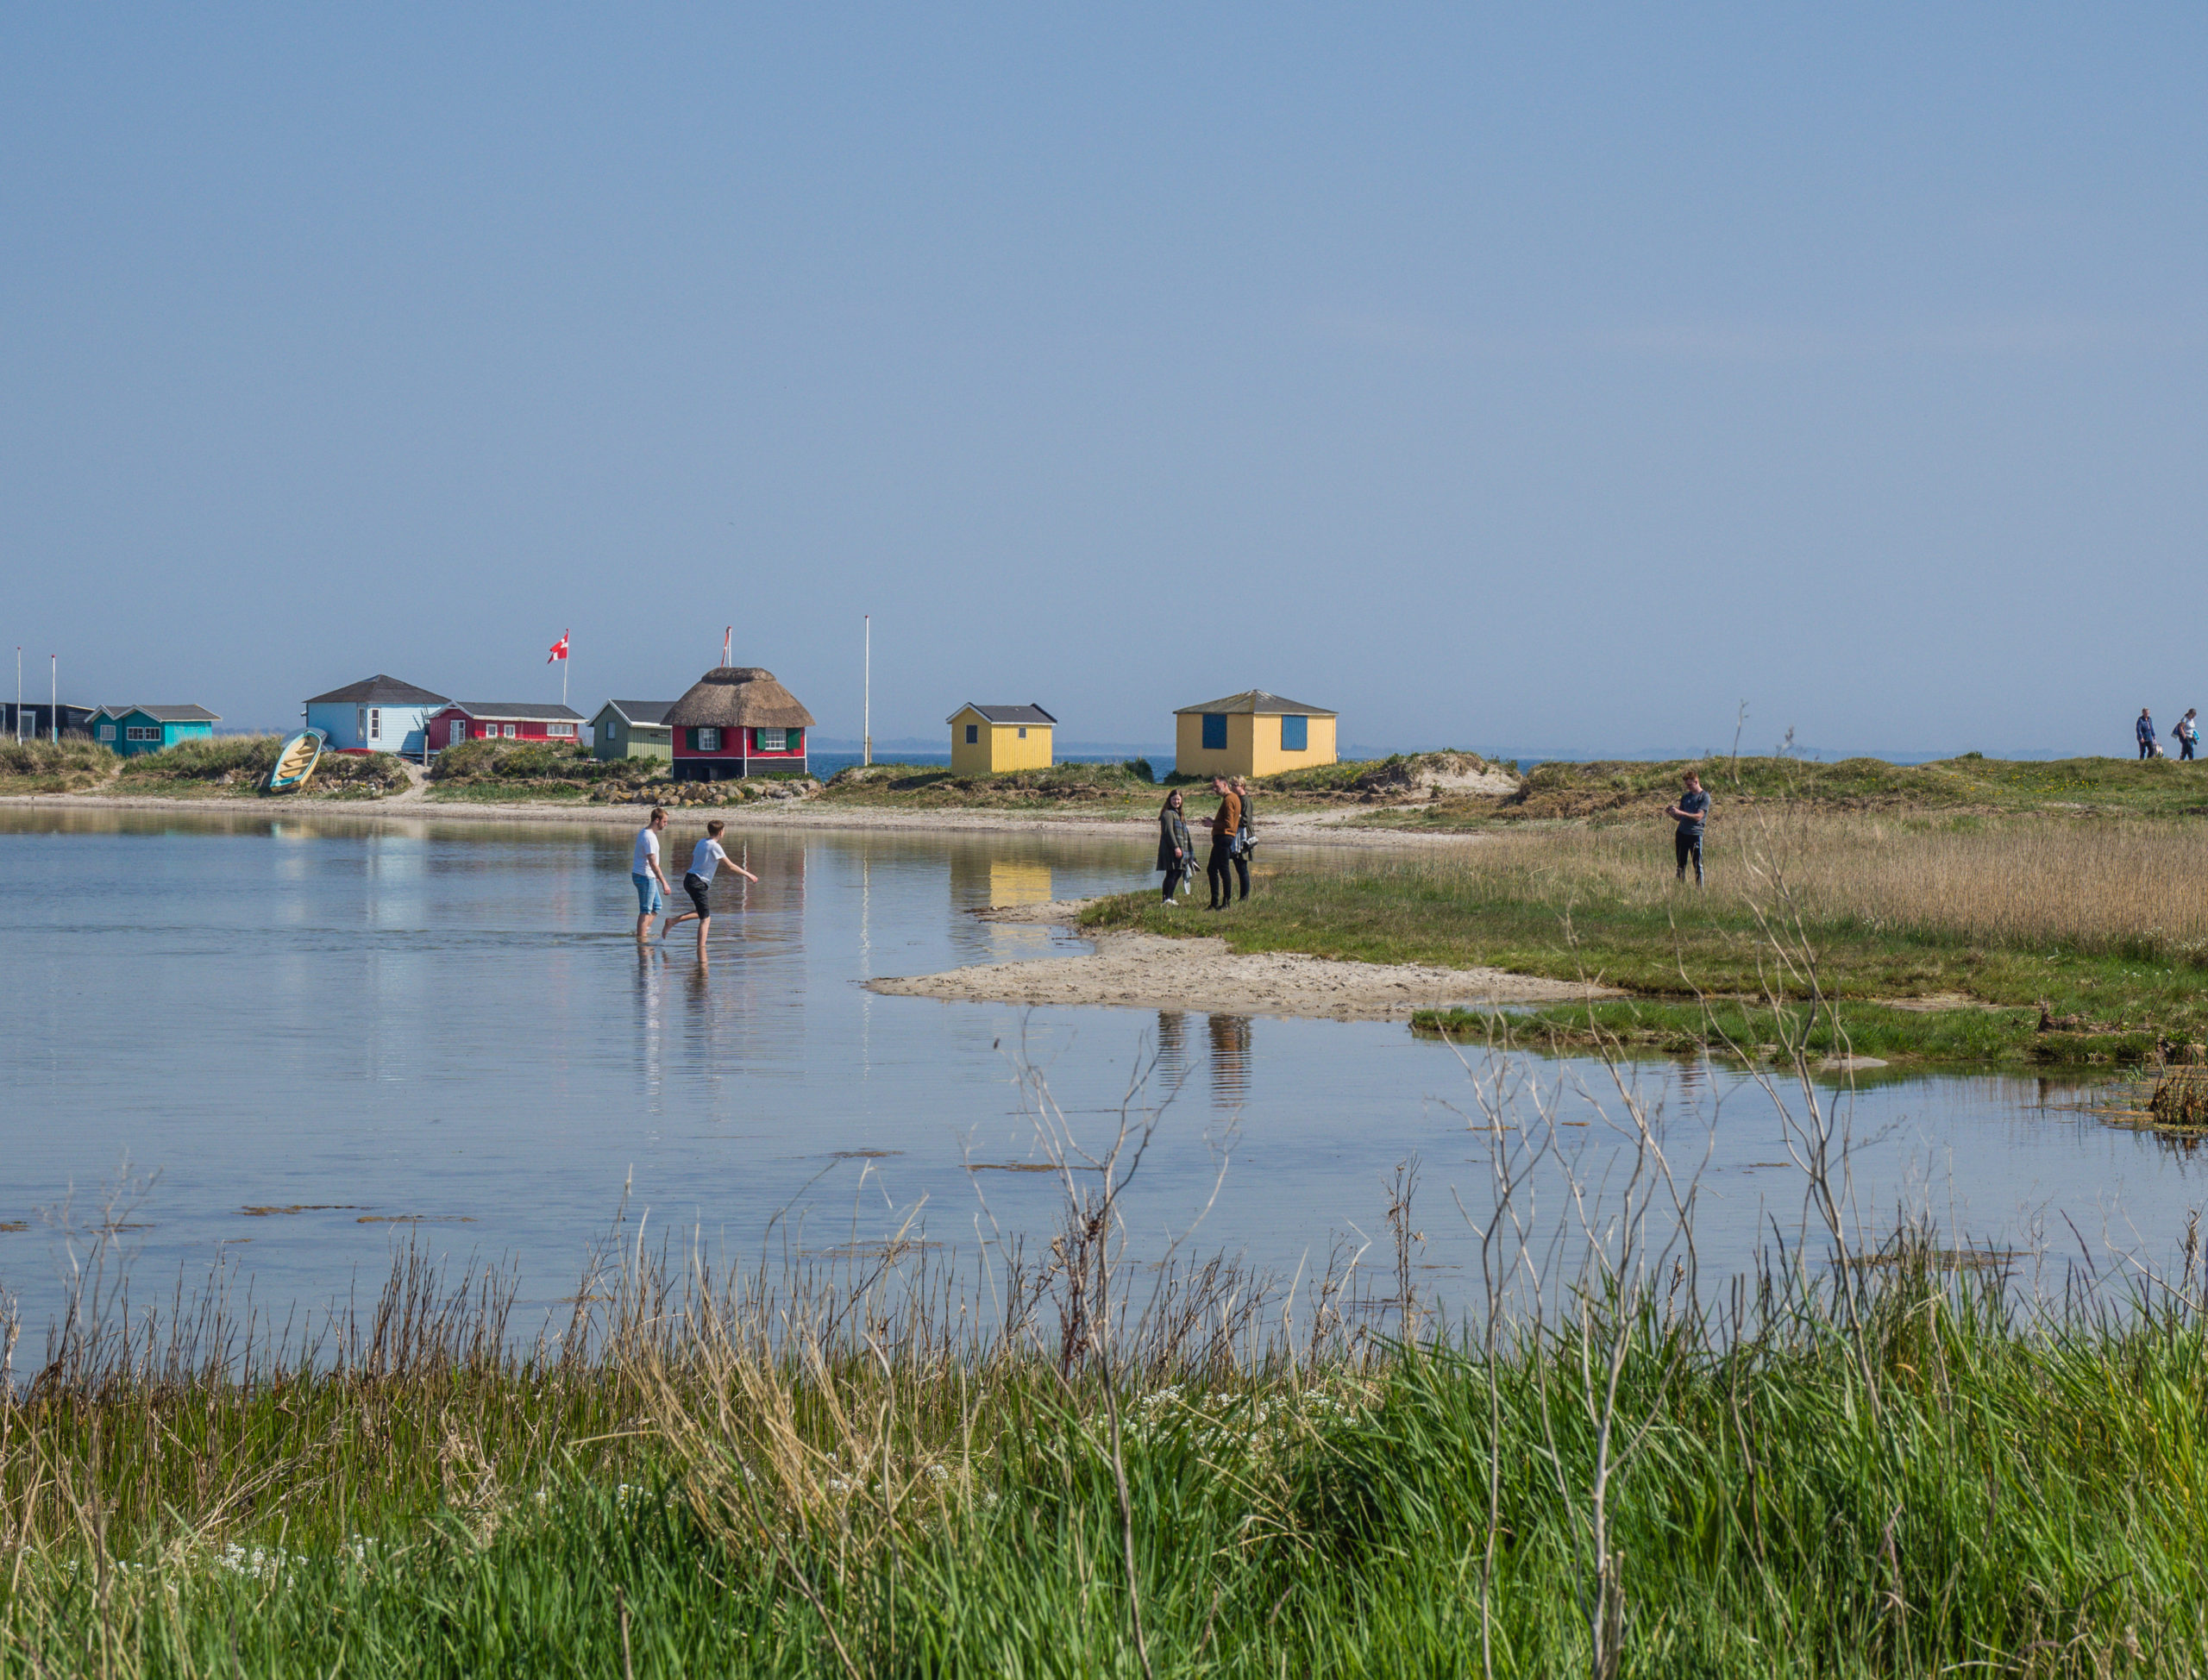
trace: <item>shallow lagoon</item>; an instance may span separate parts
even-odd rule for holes
[[[1158,1250],[1220,1190],[1192,1243],[1288,1273],[1381,1231],[1389,1171],[1414,1151],[1425,1162],[1417,1217],[1433,1282],[1465,1295],[1472,1246],[1451,1194],[1482,1208],[1488,1173],[1465,1064],[1402,1026],[1089,1009],[1038,1011],[873,996],[862,979],[1076,948],[1052,930],[979,922],[969,909],[1150,883],[1148,843],[1129,837],[735,831],[730,847],[762,881],[723,884],[706,969],[683,936],[641,956],[633,943],[627,829],[584,824],[469,825],[313,815],[88,813],[1,812],[0,1275],[35,1333],[58,1302],[61,1208],[84,1226],[122,1168],[159,1177],[129,1217],[140,1293],[229,1258],[265,1307],[319,1303],[380,1279],[396,1240],[515,1265],[529,1301],[555,1301],[627,1193],[648,1227],[731,1253],[833,1251],[906,1228],[968,1253],[983,1233],[1046,1233],[1057,1205],[1047,1175],[969,1168],[1038,1161],[1038,1130],[1014,1081],[1019,1061],[1042,1070],[1076,1131],[1105,1142],[1139,1067],[1155,1058],[1144,1100],[1165,1111],[1127,1208],[1138,1243]],[[1923,1209],[1954,1237],[2076,1253],[2145,1244],[2165,1256],[2207,1194],[2201,1160],[2149,1134],[2110,1128],[2087,1112],[2092,1092],[2029,1079],[1934,1075],[1867,1086],[1852,1097],[1856,1205],[1870,1224]],[[1739,1266],[1762,1237],[1797,1228],[1803,1200],[1768,1100],[1737,1074],[1659,1062],[1631,1070],[1682,1165],[1707,1162],[1698,1228],[1704,1268]],[[1611,1092],[1599,1065],[1534,1062],[1524,1071],[1564,1095],[1594,1162],[1609,1137],[1576,1091]],[[681,859],[694,823],[669,831]]]

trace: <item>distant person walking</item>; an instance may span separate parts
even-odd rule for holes
[[[2143,707],[2135,727],[2135,732],[2138,747],[2138,756],[2142,761],[2154,756],[2156,750],[2158,736],[2148,709]]]
[[[662,889],[669,898],[673,893],[661,868],[659,836],[667,825],[668,814],[663,808],[654,807],[645,825],[636,836],[632,861],[632,882],[636,889],[639,908],[636,937],[640,944],[648,942],[652,918],[663,908]]]
[[[1163,898],[1165,906],[1173,907],[1176,893],[1182,881],[1192,874],[1194,866],[1193,841],[1184,817],[1182,793],[1176,788],[1168,793],[1160,812],[1160,835],[1156,867],[1164,872]]]
[[[1239,899],[1245,901],[1250,893],[1251,861],[1254,848],[1254,803],[1247,780],[1240,777],[1232,778],[1232,786],[1240,806],[1239,821],[1231,859],[1239,881]]]
[[[662,939],[681,921],[695,918],[698,922],[697,943],[699,957],[704,958],[712,915],[709,893],[718,865],[724,863],[756,884],[758,878],[731,860],[722,847],[719,837],[725,829],[724,822],[717,818],[708,823],[706,837],[697,843],[682,885],[694,908],[669,918],[662,931]]]
[[[2180,747],[2180,762],[2193,761],[2199,737],[2199,728],[2197,721],[2197,708],[2188,708],[2173,733],[2179,741]]]
[[[1684,882],[1689,861],[1692,860],[1697,887],[1703,886],[1703,848],[1705,825],[1710,808],[1710,796],[1703,789],[1698,775],[1690,771],[1684,774],[1683,795],[1665,814],[1677,822],[1675,849],[1678,880]]]
[[[1226,779],[1222,776],[1214,776],[1211,787],[1220,801],[1210,824],[1211,845],[1206,870],[1211,900],[1207,908],[1216,911],[1229,907],[1233,901],[1232,871],[1233,849],[1241,822],[1241,803]]]

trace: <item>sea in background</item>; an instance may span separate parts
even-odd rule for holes
[[[625,827],[254,812],[204,814],[0,809],[0,1288],[19,1299],[29,1332],[20,1367],[103,1231],[126,1255],[140,1304],[221,1275],[278,1317],[375,1287],[398,1245],[512,1269],[530,1313],[555,1312],[624,1200],[631,1237],[728,1258],[864,1259],[900,1242],[963,1265],[1015,1243],[1042,1252],[1063,1209],[1034,1094],[1042,1086],[1081,1150],[1107,1148],[1124,1119],[1157,1125],[1124,1207],[1136,1257],[1226,1251],[1285,1279],[1386,1238],[1387,1184],[1398,1163],[1421,1159],[1419,1277],[1460,1305],[1477,1288],[1471,1225],[1492,1204],[1480,1090],[1513,1089],[1519,1136],[1543,1102],[1584,1182],[1615,1189],[1626,1097],[1643,1104],[1679,1173],[1698,1175],[1700,1258],[1713,1276],[1747,1265],[1760,1244],[1802,1238],[1803,1190],[1771,1099],[1743,1074],[1691,1059],[1628,1063],[1624,1094],[1599,1062],[1459,1055],[1396,1024],[1276,1019],[1193,1010],[1014,1007],[876,996],[862,980],[1086,949],[1062,931],[977,920],[976,908],[1151,886],[1145,837],[731,828],[729,847],[761,881],[722,876],[707,962],[684,937],[638,950]],[[1854,1205],[1872,1226],[1907,1214],[2051,1269],[2124,1251],[2169,1257],[2208,1188],[2193,1150],[2100,1119],[2101,1085],[1983,1074],[1894,1078],[1827,1092],[1854,1128]],[[1273,867],[1315,866],[1325,855],[1279,844]]]

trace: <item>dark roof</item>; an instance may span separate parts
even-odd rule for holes
[[[1251,690],[1203,704],[1177,708],[1176,715],[1192,713],[1239,713],[1296,714],[1327,717],[1339,716],[1330,709],[1304,705],[1264,691]]]
[[[810,728],[815,722],[811,713],[768,671],[759,668],[719,667],[707,672],[668,711],[663,721],[673,726]]]
[[[1057,719],[1038,705],[992,705],[968,703],[945,722],[953,722],[967,711],[974,711],[992,724],[1054,724]]]
[[[673,700],[639,700],[608,699],[599,710],[610,707],[632,725],[664,725],[667,714],[676,703]]]
[[[557,704],[451,702],[449,705],[473,718],[514,720],[584,721],[581,714],[563,705]]]
[[[380,673],[372,678],[309,699],[306,704],[354,703],[398,705],[427,704],[442,705],[448,703],[448,698]]]
[[[162,723],[205,722],[220,721],[219,715],[196,705],[131,705],[119,707],[104,706],[96,709],[94,715],[103,713],[118,719],[131,712],[140,713]]]

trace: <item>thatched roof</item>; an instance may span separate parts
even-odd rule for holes
[[[768,671],[759,668],[723,667],[710,670],[680,699],[666,714],[665,724],[679,727],[810,728],[815,721],[811,713]]]

